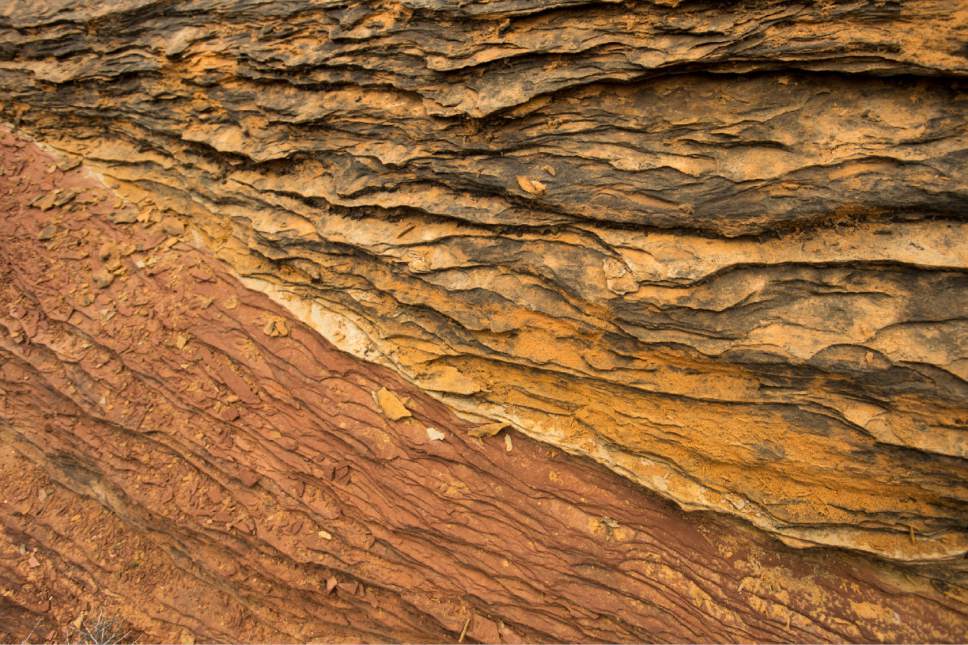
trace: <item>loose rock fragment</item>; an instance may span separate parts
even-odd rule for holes
[[[42,241],[46,241],[51,239],[54,237],[58,230],[56,226],[52,224],[49,224],[42,229],[38,234],[38,239]]]
[[[94,283],[98,288],[103,289],[111,285],[115,277],[112,273],[104,269],[100,269],[92,274],[92,276]]]
[[[114,273],[118,273],[121,269],[123,265],[119,257],[115,256],[109,256],[103,263],[104,268],[110,272]]]
[[[43,211],[47,211],[52,208],[53,208],[61,191],[60,189],[48,191],[40,200],[34,203],[36,207]]]
[[[105,242],[98,248],[98,256],[102,261],[108,259],[117,253],[117,249],[116,245],[112,242]]]
[[[129,209],[115,211],[111,216],[111,220],[117,224],[132,224],[138,222],[138,211],[130,209]]]
[[[65,159],[57,163],[57,167],[63,172],[66,172],[75,168],[81,165],[81,157],[74,157]]]
[[[638,290],[638,285],[633,275],[627,266],[622,262],[613,258],[607,258],[603,263],[603,268],[606,278],[606,287],[614,293],[622,295],[632,293]]]
[[[375,394],[377,402],[386,417],[391,420],[395,421],[412,416],[411,412],[407,408],[402,400],[393,392],[382,386]]]
[[[508,424],[503,422],[493,422],[480,425],[473,428],[468,432],[469,436],[480,438],[493,436],[497,434],[502,430],[508,427]]]
[[[265,334],[271,337],[284,337],[289,335],[290,331],[288,323],[284,320],[280,318],[270,318],[265,324],[263,330]]]
[[[58,195],[54,202],[54,207],[61,207],[67,204],[73,200],[77,195],[77,191],[69,189],[64,190],[60,190]]]
[[[546,191],[546,186],[540,181],[536,179],[521,175],[516,176],[517,184],[525,191],[536,196],[542,194]]]

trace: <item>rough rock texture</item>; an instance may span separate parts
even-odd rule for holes
[[[913,565],[932,562],[963,586],[968,546],[968,172],[968,5],[950,1],[592,3],[573,0],[339,2],[229,0],[80,2],[0,2],[0,114],[48,145],[96,170],[147,219],[187,234],[338,347],[387,367],[471,420],[505,423],[538,440],[593,459],[683,507],[733,514],[795,546],[838,546]],[[266,322],[274,338],[288,329]]]
[[[28,634],[63,641],[72,624],[106,612],[148,641],[457,641],[636,641],[964,641],[967,617],[965,591],[946,565],[907,570],[854,554],[786,548],[740,520],[709,513],[687,514],[588,459],[575,457],[506,430],[496,437],[466,423],[388,370],[344,355],[268,298],[245,288],[206,252],[191,248],[173,222],[112,223],[147,215],[111,194],[80,167],[62,173],[51,156],[4,133],[0,145],[0,450],[0,640],[19,642]]]

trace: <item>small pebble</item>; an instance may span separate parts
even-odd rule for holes
[[[114,279],[114,274],[102,269],[94,272],[93,276],[94,284],[99,288],[104,289],[111,285]]]

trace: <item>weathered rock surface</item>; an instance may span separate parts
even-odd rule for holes
[[[671,2],[624,4],[526,0],[371,3],[128,0],[113,3],[3,2],[0,21],[2,115],[48,145],[95,168],[148,219],[179,218],[190,235],[338,347],[382,364],[472,419],[506,422],[529,436],[595,460],[686,508],[714,510],[737,516],[795,546],[838,545],[900,562],[939,562],[956,579],[964,575],[968,516],[968,120],[968,8],[961,2]]]
[[[0,450],[0,641],[22,642],[26,635],[64,642],[74,625],[104,612],[146,642],[297,641],[470,641],[964,641],[966,616],[964,588],[947,564],[905,570],[861,555],[786,548],[740,520],[709,513],[686,514],[605,468],[514,433],[475,439],[474,428],[388,370],[344,355],[264,295],[245,288],[219,263],[95,182],[82,168],[61,172],[50,156],[4,133],[0,144]],[[394,401],[410,414],[393,422],[379,401]]]

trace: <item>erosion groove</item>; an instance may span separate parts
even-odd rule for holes
[[[597,2],[546,0],[335,2],[230,0],[0,1],[0,116],[66,164],[81,163],[122,198],[109,212],[122,236],[166,231],[229,267],[239,293],[264,292],[258,308],[279,312],[286,329],[262,322],[276,343],[292,342],[285,329],[309,330],[353,356],[389,369],[376,372],[441,414],[456,412],[463,420],[434,421],[458,435],[481,423],[522,433],[577,469],[588,457],[631,483],[621,494],[676,515],[635,487],[643,487],[688,511],[717,511],[792,547],[824,547],[798,562],[858,551],[864,566],[935,581],[962,611],[968,548],[968,58],[968,4],[948,0],[799,2]],[[775,639],[784,634],[665,622],[633,625],[623,609],[608,628],[550,617],[569,603],[511,620],[511,602],[491,616],[525,639]],[[464,622],[435,616],[440,632],[409,623],[375,623],[372,634],[444,639]],[[174,363],[137,370],[156,389],[170,390],[180,368]],[[920,638],[964,638],[964,627],[938,618]],[[289,382],[270,380],[283,416],[306,413],[308,404],[282,401]],[[402,451],[393,432],[372,430],[369,450]],[[99,395],[47,385],[73,405],[91,405]],[[834,632],[801,633],[801,638],[870,639],[888,634]],[[248,389],[297,358],[288,355],[252,378]],[[58,467],[42,444],[35,449],[39,472]],[[734,535],[741,525],[703,515],[677,523],[727,522]],[[230,350],[207,338],[205,361]],[[49,378],[57,353],[28,379]],[[273,457],[293,460],[302,437]],[[491,463],[478,477],[512,477]],[[411,474],[385,474],[402,491]],[[503,631],[477,632],[474,638],[505,638]],[[115,289],[110,269],[98,278]]]

